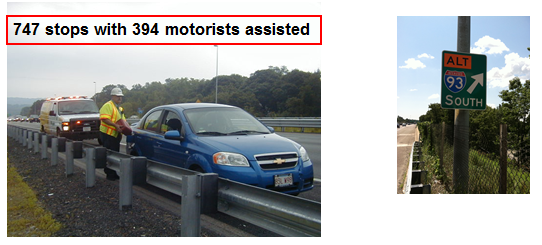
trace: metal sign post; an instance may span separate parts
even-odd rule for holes
[[[454,150],[453,177],[454,193],[468,193],[468,182],[469,178],[468,171],[469,149],[469,110],[461,110],[455,109],[454,132]],[[458,16],[457,52],[470,53],[470,16]]]

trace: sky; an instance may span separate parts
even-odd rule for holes
[[[397,16],[397,113],[400,117],[417,119],[428,111],[429,103],[440,103],[441,84],[442,50],[457,51],[457,16],[445,17],[421,17]],[[530,39],[530,16],[507,16],[501,17],[479,16],[471,16],[470,53],[483,54],[487,56],[487,106],[495,107],[503,102],[498,96],[500,91],[508,89],[509,80],[519,76],[521,81],[530,80],[530,53],[526,48],[531,46]]]
[[[302,71],[313,72],[321,69],[321,45],[219,45],[217,49],[214,45],[155,45],[149,46],[131,45],[8,45],[6,54],[7,58],[7,97],[42,98],[57,96],[82,95],[92,96],[96,89],[99,93],[104,86],[112,84],[123,84],[130,90],[135,83],[143,85],[156,81],[164,83],[166,78],[178,78],[211,79],[216,76],[217,51],[218,53],[218,75],[238,74],[246,77],[258,70],[266,69],[270,66],[286,67],[290,70],[298,69]],[[18,3],[7,3],[7,14],[12,15],[30,14],[51,15],[184,15],[222,15],[227,14],[250,15],[321,15],[320,3],[309,2],[289,4],[287,9],[275,4],[250,3],[237,4],[227,3],[52,3]]]

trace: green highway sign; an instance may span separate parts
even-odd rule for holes
[[[464,53],[449,51],[442,51],[441,87],[441,107],[444,109],[481,110],[486,110],[487,90],[487,55]]]

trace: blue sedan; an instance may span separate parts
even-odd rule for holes
[[[273,128],[267,127],[250,114],[238,107],[226,105],[201,103],[188,103],[159,106],[150,110],[133,129],[133,135],[127,138],[129,152],[134,155],[143,156],[156,161],[184,168],[207,173],[217,173],[220,177],[247,184],[291,194],[295,194],[313,189],[313,165],[305,148],[293,141],[275,134]]]

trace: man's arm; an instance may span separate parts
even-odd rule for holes
[[[114,123],[108,118],[104,119],[101,119],[102,123],[103,121],[104,123],[109,125],[115,127],[115,128],[119,133],[121,130],[120,126],[115,123]]]

